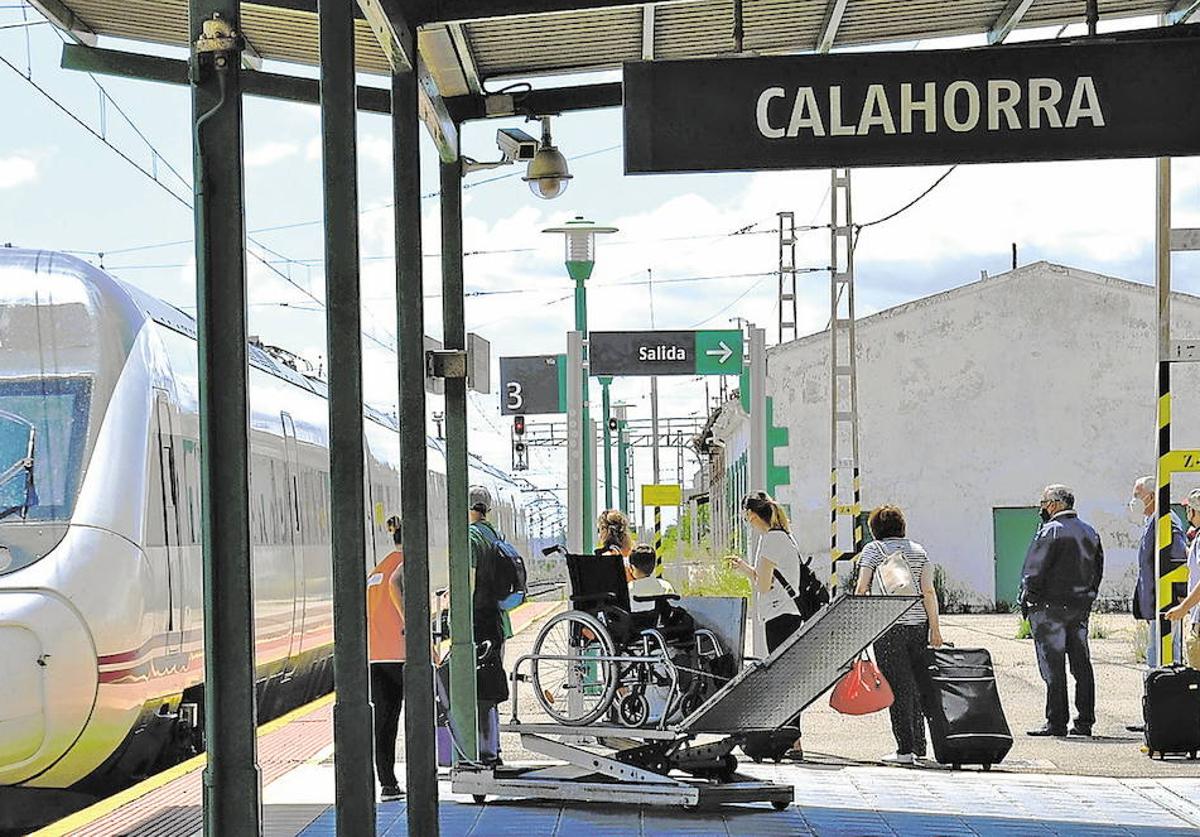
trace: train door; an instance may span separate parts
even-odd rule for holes
[[[292,624],[288,657],[284,674],[289,677],[294,672],[301,649],[304,626],[305,580],[303,561],[303,534],[302,527],[300,473],[295,426],[291,415],[285,411],[280,413],[284,440],[288,494],[289,535],[285,543],[290,544],[294,582],[293,591]]]
[[[183,637],[185,592],[183,588],[186,573],[183,568],[179,503],[179,482],[176,458],[174,417],[166,391],[155,389],[155,437],[157,450],[155,463],[163,502],[161,509],[164,552],[168,586],[167,646],[170,653],[181,650]]]

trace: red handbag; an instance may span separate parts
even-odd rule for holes
[[[830,695],[829,704],[837,712],[849,715],[864,715],[880,711],[889,707],[894,702],[894,696],[889,683],[872,660],[865,653],[862,658],[856,660],[849,671],[838,681]]]

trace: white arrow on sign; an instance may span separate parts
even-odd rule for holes
[[[719,356],[719,363],[724,364],[733,355],[733,351],[723,340],[719,342],[719,348],[715,348],[706,350],[706,356]]]

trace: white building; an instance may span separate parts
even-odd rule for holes
[[[857,326],[863,508],[895,502],[905,510],[909,536],[925,545],[933,561],[944,567],[950,588],[972,605],[1014,600],[1023,555],[1035,527],[1039,492],[1046,483],[1062,482],[1074,487],[1079,514],[1101,532],[1106,554],[1104,597],[1127,598],[1132,589],[1140,524],[1130,519],[1127,503],[1135,477],[1155,472],[1157,338],[1154,288],[1042,261],[862,318]],[[789,505],[801,551],[817,556],[814,566],[829,570],[829,333],[824,331],[768,350],[768,368],[775,425],[788,429],[787,445],[773,451],[774,463],[790,468],[789,481],[775,488],[778,498]],[[1173,447],[1200,448],[1200,370],[1193,364],[1173,365]],[[714,433],[725,442],[721,479],[745,481],[736,465],[746,446],[746,417],[733,403],[714,424]],[[1200,337],[1200,297],[1173,295],[1173,333],[1176,338]],[[1173,486],[1173,497],[1182,499],[1195,484],[1180,477]]]

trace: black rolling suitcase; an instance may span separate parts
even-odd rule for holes
[[[1145,743],[1151,757],[1157,754],[1162,757],[1168,754],[1186,754],[1194,759],[1200,751],[1200,671],[1180,665],[1172,665],[1156,669],[1147,675],[1143,700],[1143,712],[1145,727]]]
[[[1014,743],[1000,701],[989,652],[985,649],[965,649],[944,647],[928,650],[928,667],[922,678],[922,696],[935,756],[938,762],[957,769],[965,764],[980,764],[985,771],[1003,760]]]

